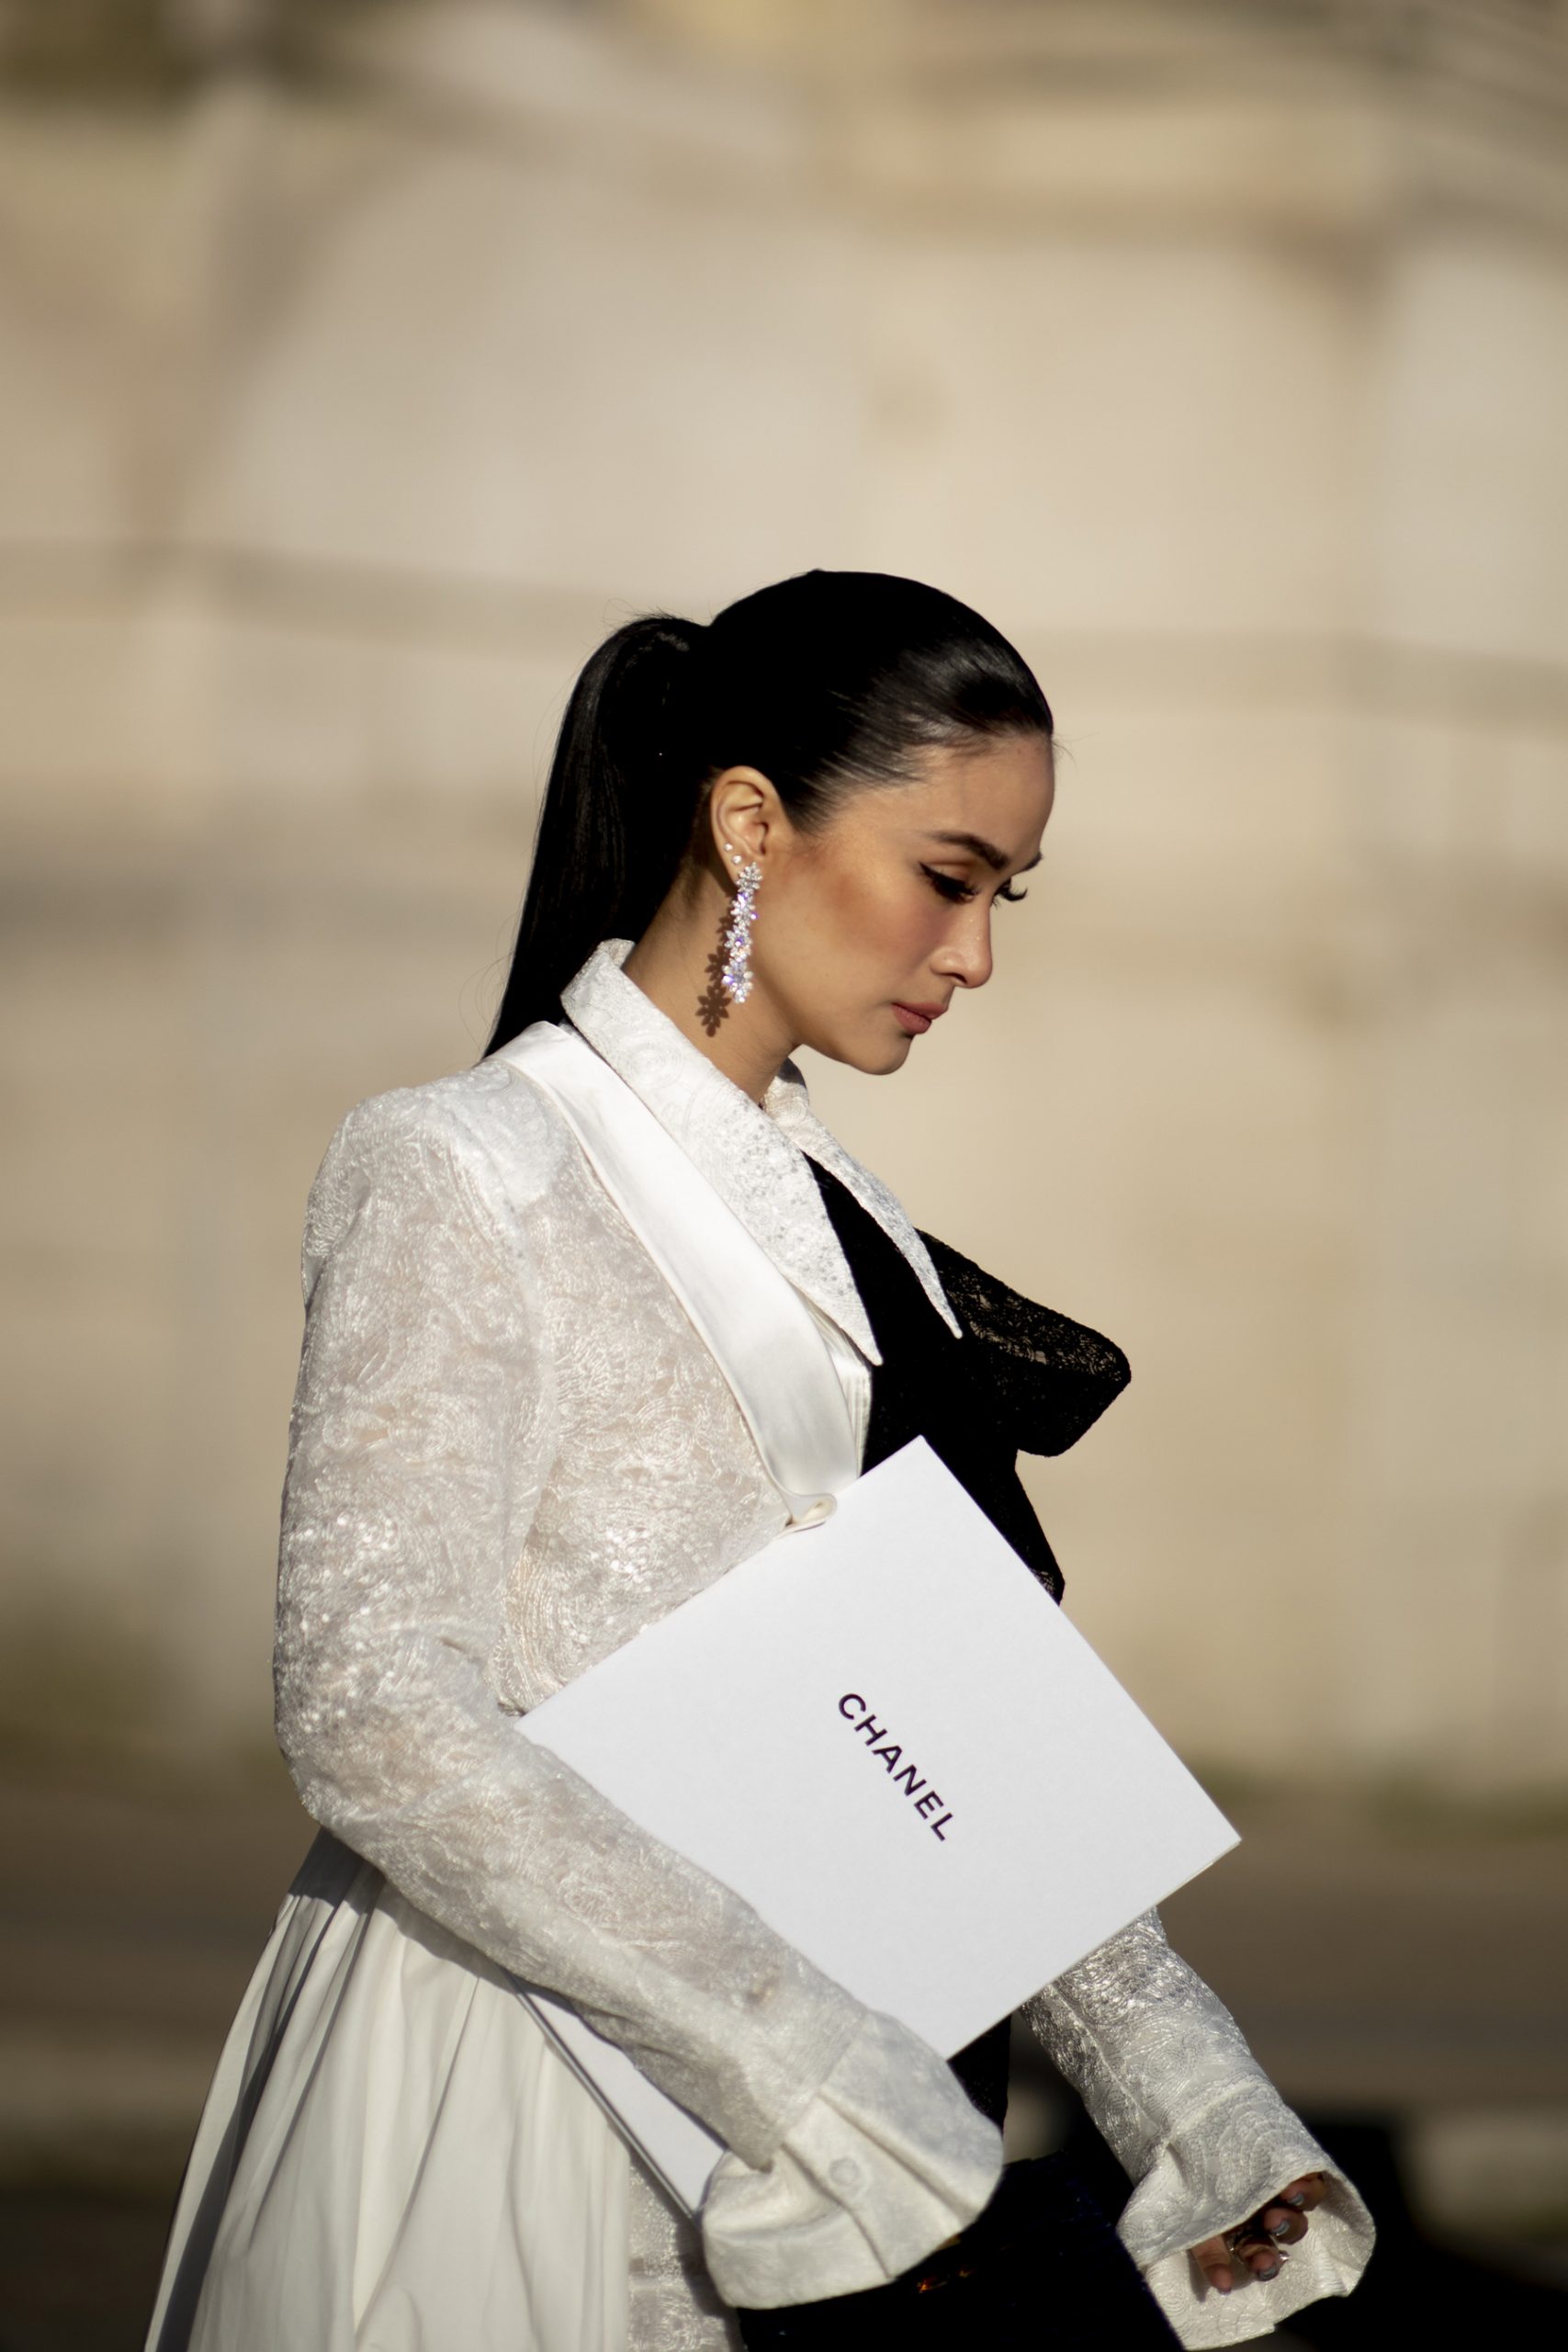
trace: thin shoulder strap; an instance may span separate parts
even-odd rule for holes
[[[790,1506],[792,1526],[822,1520],[859,1472],[859,1451],[850,1413],[829,1349],[801,1295],[652,1112],[584,1037],[555,1023],[539,1021],[498,1050],[497,1057],[523,1071],[551,1097],[576,1137],[592,1169],[661,1272],[724,1374],[770,1476]]]

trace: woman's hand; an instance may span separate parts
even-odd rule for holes
[[[1276,2276],[1286,2258],[1283,2248],[1299,2241],[1307,2232],[1309,2211],[1322,2201],[1327,2188],[1324,2174],[1313,2173],[1292,2181],[1247,2221],[1236,2228],[1209,2239],[1192,2250],[1192,2257],[1212,2287],[1225,2294],[1246,2275],[1264,2281]]]

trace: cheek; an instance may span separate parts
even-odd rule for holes
[[[901,965],[934,948],[940,941],[946,910],[931,888],[895,867],[874,865],[868,860],[839,868],[818,903],[837,951],[863,963],[894,961]]]

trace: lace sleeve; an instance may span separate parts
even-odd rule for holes
[[[764,2160],[790,2119],[829,2071],[865,2013],[716,1882],[646,1836],[562,1763],[528,1740],[495,1695],[485,1668],[502,1634],[502,1583],[523,1544],[558,1442],[550,1366],[537,1342],[527,1261],[471,1147],[391,1097],[361,1106],[334,1138],[312,1195],[312,1220],[328,1247],[310,1290],[285,1487],[275,1662],[277,1738],[306,1808],[428,1913],[513,1972],[572,1999],[652,2077],[754,2163]]]
[[[1366,2206],[1264,2075],[1229,2010],[1166,1941],[1157,1914],[1151,1911],[1025,2004],[1023,2013],[1054,2063],[1082,2096],[1092,2120],[1134,2184],[1119,2232],[1185,2346],[1204,2347],[1250,2341],[1314,2300],[1350,2291],[1366,2265],[1374,2234]],[[1329,2195],[1273,2281],[1241,2279],[1228,2297],[1213,2290],[1190,2257],[1190,2248],[1248,2218],[1295,2177],[1315,2170],[1329,2175]]]

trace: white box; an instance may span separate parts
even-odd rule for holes
[[[820,1526],[784,1535],[541,1704],[522,1724],[651,1834],[727,1883],[821,1970],[949,2056],[1237,1842],[1235,1832],[1084,1639],[922,1438],[852,1484]],[[541,2020],[682,2202],[697,2211],[720,2144],[562,2004],[529,1991]]]

